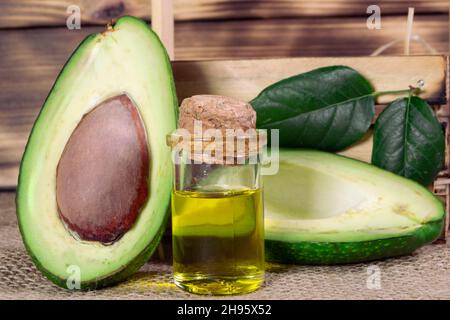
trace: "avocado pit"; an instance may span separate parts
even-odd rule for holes
[[[112,243],[121,237],[132,227],[147,199],[149,191],[149,171],[150,157],[145,128],[136,106],[125,93],[102,102],[84,116],[69,138],[58,164],[56,175],[56,198],[60,217],[71,231],[75,233],[81,240],[101,242],[105,244]]]

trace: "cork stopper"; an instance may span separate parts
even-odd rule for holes
[[[241,129],[245,131],[256,128],[256,113],[250,104],[234,98],[217,95],[197,95],[184,99],[181,105],[178,127],[186,129],[193,133],[195,119],[202,122],[202,129],[220,129],[223,131],[226,129]]]
[[[189,98],[184,99],[181,105],[178,125],[179,129],[168,137],[168,145],[187,151],[187,157],[197,163],[220,164],[233,164],[245,162],[251,157],[257,156],[267,141],[265,131],[256,129],[256,113],[250,104],[234,98],[217,95],[196,95]]]

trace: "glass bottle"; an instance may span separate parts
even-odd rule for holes
[[[177,286],[191,293],[217,295],[225,295],[247,293],[257,289],[264,283],[264,245],[263,192],[260,169],[263,148],[266,143],[266,132],[262,130],[249,130],[245,133],[222,136],[192,136],[185,131],[181,134],[179,129],[166,139],[172,148],[172,155],[174,179],[172,197],[172,223],[174,280]]]

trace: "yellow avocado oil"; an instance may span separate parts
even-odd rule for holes
[[[214,192],[190,191],[173,191],[172,201],[173,266],[175,283],[184,290],[197,294],[228,295],[246,293],[258,289],[264,281],[264,235],[262,190],[247,189],[245,190],[230,190]]]

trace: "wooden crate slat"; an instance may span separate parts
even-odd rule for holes
[[[134,15],[149,20],[151,0],[122,0],[118,1],[114,0],[57,0],[23,0],[19,1],[13,0],[2,0],[0,3],[0,28],[32,27],[41,26],[66,26],[66,20],[69,15],[66,11],[70,5],[76,5],[80,7],[81,11],[81,20],[82,24],[105,24],[111,20],[123,15]]]
[[[181,99],[196,94],[205,93],[229,95],[248,101],[255,97],[265,87],[281,79],[320,67],[332,65],[346,65],[354,68],[366,76],[372,83],[376,91],[383,91],[407,89],[409,85],[415,85],[420,78],[426,82],[426,88],[422,96],[433,104],[446,104],[446,58],[442,56],[395,56],[391,57],[381,56],[377,57],[295,58],[212,61],[195,61],[177,62],[173,64],[174,74],[177,81],[177,93]],[[378,103],[382,104],[392,101],[397,96],[387,95],[378,98]]]
[[[362,161],[370,163],[371,159],[373,140],[373,133],[371,128],[362,139],[355,144],[348,148],[337,153],[339,154],[348,157],[356,159]]]
[[[175,18],[180,21],[195,20],[215,20],[261,18],[306,17],[333,17],[340,16],[344,17],[355,16],[366,17],[366,7],[375,3],[370,0],[330,0],[326,1],[286,0],[267,0],[263,1],[245,0],[236,1],[208,0],[175,0]],[[122,15],[135,15],[149,20],[151,12],[150,0],[58,0],[1,0],[0,5],[0,28],[26,27],[37,26],[64,26],[67,17],[66,8],[70,5],[77,5],[81,8],[82,16],[82,22],[88,24],[103,24]],[[382,14],[387,16],[396,14],[405,16],[408,6],[415,7],[417,14],[433,13],[448,14],[448,0],[413,0],[406,2],[402,0],[382,0],[375,2],[382,8]]]

